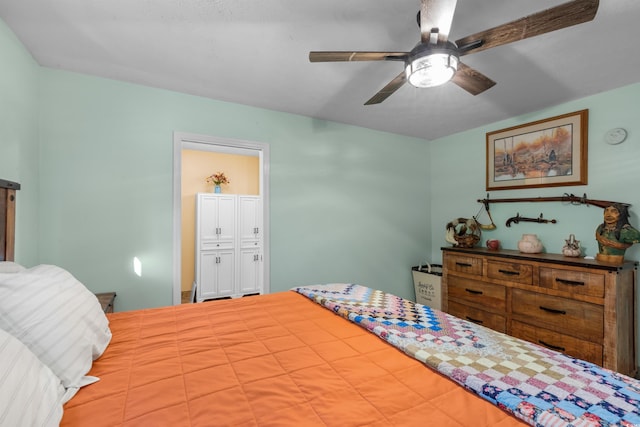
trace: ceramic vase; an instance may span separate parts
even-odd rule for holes
[[[500,241],[496,239],[491,239],[486,241],[486,247],[491,250],[498,250],[500,247]]]
[[[221,193],[221,189],[220,185],[215,185],[214,190],[215,193]]]
[[[572,233],[565,241],[566,243],[563,248],[562,252],[564,256],[573,257],[577,257],[581,256],[580,241],[576,240],[574,235]]]
[[[521,239],[518,243],[518,248],[521,253],[538,253],[542,252],[543,247],[542,243],[535,234],[523,234]]]

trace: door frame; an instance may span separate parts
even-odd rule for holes
[[[181,305],[181,292],[182,226],[181,190],[182,172],[182,150],[184,149],[254,156],[259,157],[259,193],[262,197],[263,221],[263,293],[270,293],[269,222],[269,144],[261,142],[247,141],[181,132],[174,132],[173,137],[173,265],[173,305]]]

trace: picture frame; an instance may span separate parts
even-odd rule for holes
[[[588,179],[587,170],[588,140],[588,109],[585,109],[521,125],[486,133],[486,190],[500,190],[565,186],[586,185]]]

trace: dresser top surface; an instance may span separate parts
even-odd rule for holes
[[[629,260],[625,260],[621,265],[606,263],[593,259],[586,259],[582,257],[569,257],[559,254],[548,253],[528,254],[522,253],[516,250],[509,250],[505,249],[495,250],[479,247],[468,248],[454,247],[442,247],[441,249],[445,252],[480,255],[507,259],[552,263],[561,265],[582,267],[598,269],[610,271],[616,271],[637,268],[638,262]]]

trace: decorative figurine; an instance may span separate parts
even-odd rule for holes
[[[640,242],[640,232],[629,224],[628,220],[629,214],[627,205],[619,203],[614,203],[604,209],[604,222],[597,227],[595,235],[599,248],[599,252],[596,256],[596,260],[616,264],[622,264],[624,260],[624,256],[626,249],[636,243]]]
[[[575,239],[575,235],[571,234],[568,239],[565,239],[566,244],[564,246],[562,250],[562,255],[570,257],[577,257],[581,256],[580,241]]]

